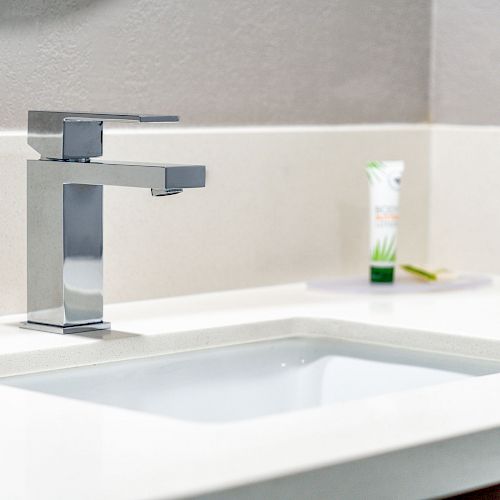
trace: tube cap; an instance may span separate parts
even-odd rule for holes
[[[392,283],[394,280],[394,267],[370,267],[371,283]]]

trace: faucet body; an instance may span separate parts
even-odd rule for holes
[[[186,188],[205,187],[205,167],[200,165],[180,165],[116,162],[91,162],[84,159],[67,160],[43,158],[39,160],[28,160],[27,171],[27,284],[28,320],[23,327],[60,333],[75,333],[109,328],[110,324],[103,321],[103,185],[147,188],[158,195],[178,193]]]

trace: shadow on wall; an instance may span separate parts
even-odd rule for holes
[[[59,19],[71,13],[83,10],[93,5],[103,1],[104,0],[6,0],[1,0],[0,15],[0,25],[15,21],[20,24],[33,24],[41,20],[39,18],[52,19]]]

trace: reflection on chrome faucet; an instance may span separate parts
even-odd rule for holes
[[[28,121],[28,144],[41,154],[40,160],[28,160],[27,177],[28,253],[27,257],[28,297],[28,321],[21,326],[28,328],[59,333],[73,333],[110,328],[110,324],[103,321],[103,227],[102,214],[104,185],[148,188],[155,197],[181,193],[183,189],[205,187],[205,166],[116,162],[96,162],[89,159],[102,155],[103,122],[108,120],[150,122],[178,122],[177,116],[127,115],[30,111]]]

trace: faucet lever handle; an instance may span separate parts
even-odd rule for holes
[[[43,158],[61,160],[86,161],[93,157],[101,156],[103,151],[103,139],[102,134],[104,121],[135,121],[145,123],[179,122],[179,117],[174,115],[111,114],[105,113],[83,113],[40,111],[28,111],[28,144],[39,153]]]
[[[67,116],[62,117],[64,121],[120,121],[124,122],[131,121],[135,121],[149,123],[179,122],[179,117],[174,115],[159,115],[137,114],[124,114],[102,113],[61,113]]]

